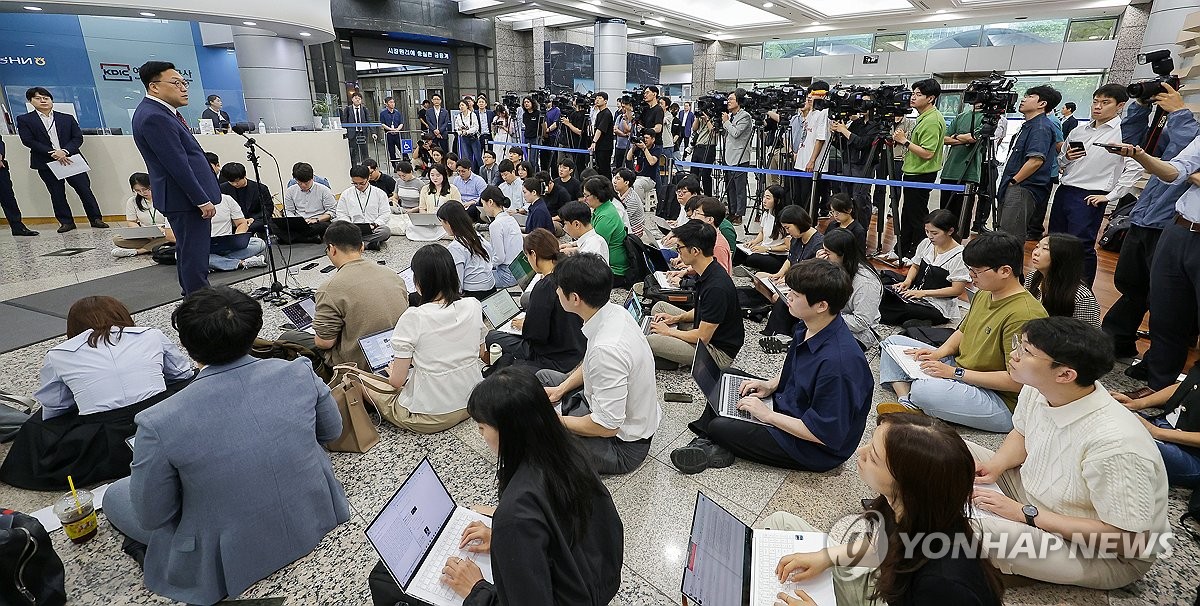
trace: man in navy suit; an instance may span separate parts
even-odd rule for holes
[[[215,204],[220,203],[221,195],[217,180],[201,147],[177,109],[188,104],[188,84],[170,62],[150,61],[140,67],[140,77],[148,94],[136,108],[133,118],[133,138],[148,168],[154,207],[164,213],[176,236],[176,256],[179,281],[185,296],[208,285],[208,264],[211,229],[210,219],[216,214]]]
[[[16,198],[10,174],[9,166],[5,159],[5,144],[0,139],[0,204],[14,236],[36,236],[39,232],[28,229],[22,222],[22,216]]]
[[[427,133],[433,138],[434,144],[441,148],[444,153],[448,150],[448,135],[451,131],[451,120],[449,112],[442,104],[442,97],[436,93],[431,97],[432,107],[426,110],[426,121],[428,125]]]
[[[76,229],[76,224],[66,197],[65,184],[48,167],[52,161],[66,166],[72,163],[70,156],[79,156],[83,138],[78,122],[69,114],[53,111],[53,96],[46,88],[34,87],[27,90],[26,99],[34,106],[35,110],[16,118],[16,126],[22,142],[30,151],[30,168],[38,171],[49,192],[55,215],[60,224],[58,232],[63,233]],[[109,228],[104,221],[96,199],[90,188],[90,179],[85,172],[69,177],[65,180],[75,190],[82,202],[91,226],[97,228]]]
[[[692,105],[689,101],[684,104],[684,109],[679,118],[682,124],[683,130],[683,138],[684,144],[676,147],[685,148],[687,143],[690,142],[695,118],[695,114],[692,110]]]

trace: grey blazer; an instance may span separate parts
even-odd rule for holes
[[[751,154],[749,148],[753,133],[753,122],[748,110],[742,109],[731,115],[730,120],[724,127],[726,136],[725,141],[724,159],[726,164],[733,166],[749,163],[751,159]]]
[[[212,604],[227,596],[236,596],[256,582],[312,551],[325,534],[351,517],[343,487],[335,477],[328,454],[319,446],[341,435],[342,421],[328,388],[313,372],[309,362],[302,358],[290,362],[246,356],[226,365],[205,367],[186,389],[137,415],[136,445],[130,481],[132,507],[143,527],[151,532],[144,564],[145,586],[156,593],[189,603]]]

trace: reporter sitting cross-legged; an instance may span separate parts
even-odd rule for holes
[[[466,407],[487,445],[500,461],[496,474],[500,502],[496,508],[475,507],[492,515],[491,526],[472,521],[462,533],[460,547],[475,554],[490,554],[494,582],[487,582],[472,558],[451,557],[445,563],[441,580],[469,606],[557,606],[567,604],[609,604],[620,587],[624,533],[621,520],[609,493],[589,463],[587,454],[562,426],[544,392],[532,375],[520,369],[504,369],[482,382],[471,394]],[[404,594],[381,561],[369,575],[372,603],[377,606],[416,605],[425,604]]]
[[[973,499],[975,507],[995,515],[977,519],[977,531],[987,556],[1002,572],[1048,582],[1106,590],[1120,588],[1143,577],[1159,557],[1167,554],[1174,540],[1168,513],[1168,475],[1156,444],[1139,419],[1115,400],[1097,380],[1111,370],[1114,358],[1111,338],[1077,318],[1055,316],[1028,321],[1011,341],[1011,377],[1023,385],[1013,418],[1013,427],[997,452],[967,442],[977,463],[977,483],[997,483],[1002,492],[977,488]]]
[[[481,359],[485,350],[483,344],[486,333],[480,301],[461,294],[454,258],[446,248],[436,243],[419,248],[412,258],[413,277],[420,303],[400,316],[393,333],[391,342],[395,357],[389,368],[389,381],[394,387],[401,388],[394,422],[402,428],[421,433],[431,433],[451,428],[467,418],[466,401],[472,389],[482,380]],[[447,205],[442,208],[456,208],[465,216],[465,211],[460,205]]]
[[[109,296],[88,296],[73,303],[66,319],[67,340],[47,351],[40,373],[40,387],[33,396],[42,406],[20,429],[0,469],[0,481],[16,487],[34,490],[66,490],[68,473],[80,486],[127,476],[132,454],[123,441],[135,433],[134,415],[166,397],[194,374],[190,360],[158,329],[136,326],[125,305]]]
[[[654,373],[653,355],[643,336],[640,328],[624,308],[609,301],[612,285],[612,275],[603,259],[594,254],[580,253],[561,260],[555,270],[560,303],[564,309],[579,316],[584,321],[582,330],[588,341],[582,364],[569,374],[550,370],[540,370],[537,374],[551,401],[561,404],[564,426],[578,437],[597,471],[603,474],[626,473],[636,468],[647,457],[652,436],[658,429],[662,414],[658,401]]]
[[[975,235],[964,248],[963,258],[973,282],[979,290],[959,327],[943,345],[933,350],[928,344],[900,335],[882,340],[879,379],[883,387],[893,389],[899,398],[898,404],[880,403],[879,412],[919,409],[938,418],[984,431],[1005,432],[1012,430],[1012,413],[1020,386],[1008,373],[1007,364],[1012,337],[1019,334],[1026,321],[1047,316],[1041,304],[1023,287],[1020,276],[1023,259],[1023,241],[1002,231]],[[918,362],[923,376],[911,377],[892,356],[906,355]],[[908,348],[901,352],[887,346]]]
[[[459,281],[459,288],[464,295],[482,300],[493,293],[496,287],[496,281],[492,269],[492,246],[481,238],[466,210],[461,205],[447,204],[440,207],[435,215],[441,220],[443,229],[453,238],[447,248],[452,256]]]
[[[713,356],[721,367],[729,366],[743,345],[745,337],[744,325],[737,298],[737,292],[731,278],[713,256],[714,243],[720,238],[715,228],[700,220],[694,219],[672,230],[680,260],[698,273],[695,308],[687,311],[663,301],[656,303],[652,309],[654,320],[651,325],[652,333],[646,337],[660,369],[675,369],[681,365],[690,366],[693,360],[697,341],[701,340],[713,346]]]
[[[321,444],[335,440],[342,434],[342,421],[328,387],[314,374],[309,360],[255,359],[248,354],[262,326],[262,307],[247,295],[227,286],[194,291],[173,311],[172,322],[187,353],[203,367],[189,386],[136,416],[137,429],[131,477],[113,482],[104,497],[104,512],[112,526],[128,537],[125,548],[142,565],[147,589],[172,600],[196,604],[213,604],[228,596],[236,597],[250,586],[301,557],[308,555],[327,533],[350,518],[348,501]]]
[[[324,232],[323,239],[326,246],[326,256],[338,271],[318,288],[314,300],[316,309],[312,325],[315,334],[296,330],[283,333],[278,339],[300,344],[320,355],[332,366],[353,362],[361,369],[371,369],[359,344],[359,339],[395,326],[399,317],[409,308],[408,293],[403,280],[395,271],[363,258],[364,245],[360,229],[352,223],[338,220],[332,223]]]
[[[522,251],[522,228],[508,211],[511,202],[498,187],[489,185],[480,196],[482,211],[490,221],[489,230],[489,238],[492,250],[492,272],[497,288],[506,288],[514,286],[518,283],[510,267]]]
[[[262,254],[267,248],[266,242],[256,237],[250,237],[245,248],[236,249],[227,245],[221,248],[215,246],[211,247],[208,259],[209,271],[231,271],[239,269],[266,267],[268,263]],[[215,238],[222,236],[248,233],[255,219],[244,217],[238,203],[227,195],[222,195],[221,203],[216,205],[216,211],[210,222],[210,237]],[[176,244],[177,238],[168,221],[163,228],[166,241]]]
[[[824,472],[838,467],[852,455],[863,435],[875,381],[862,351],[839,313],[852,294],[851,279],[841,267],[823,259],[801,261],[788,271],[786,279],[791,292],[786,296],[789,311],[799,320],[780,374],[772,380],[750,380],[742,383],[738,408],[748,412],[765,425],[719,416],[712,406],[706,406],[701,417],[688,425],[698,437],[670,454],[672,462],[683,473],[698,473],[710,467],[732,466],[735,456],[777,467]],[[761,400],[771,395],[773,406]]]
[[[500,344],[506,358],[513,364],[539,369],[550,369],[565,373],[571,372],[582,361],[586,345],[580,317],[564,309],[557,295],[558,279],[554,272],[561,256],[558,240],[547,229],[539,229],[524,237],[523,247],[525,254],[537,277],[530,287],[526,302],[522,306],[526,313],[525,318],[513,319],[513,326],[521,331],[519,335],[493,330],[486,337],[486,345]]]
[[[572,238],[572,242],[561,245],[561,252],[567,255],[578,253],[589,253],[598,255],[608,263],[610,259],[610,248],[608,242],[592,226],[592,211],[586,204],[576,201],[571,201],[564,205],[559,212],[564,231]]]

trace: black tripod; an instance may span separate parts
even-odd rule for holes
[[[298,289],[287,288],[278,279],[271,234],[271,226],[270,219],[273,214],[272,202],[268,201],[262,205],[261,215],[258,219],[262,221],[264,226],[267,248],[267,257],[271,282],[270,286],[256,288],[250,293],[251,298],[260,299],[278,307],[287,303],[287,297],[298,298],[310,296],[312,291],[306,288]],[[246,139],[244,145],[247,149],[247,158],[253,169],[256,183],[261,183],[260,164],[256,150],[261,150],[274,160],[274,156],[257,144],[255,139],[247,136],[244,132],[235,131]]]
[[[872,141],[870,154],[864,176],[879,176],[878,166],[882,161],[883,169],[882,173],[885,180],[894,180],[896,177],[893,151],[894,141],[891,136],[895,125],[893,116],[881,116],[874,119],[881,125],[877,132],[886,133]],[[883,187],[883,195],[872,195],[873,199],[878,199],[874,209],[877,213],[876,229],[877,237],[876,248],[873,255],[881,253],[883,249],[883,239],[886,226],[887,210],[889,199],[889,186],[875,185],[874,188]],[[893,223],[898,221],[900,217],[894,216]]]
[[[993,218],[993,225],[998,225],[997,217],[998,209],[996,198],[995,151],[993,141],[999,120],[1005,119],[1001,113],[985,113],[973,146],[984,145],[982,153],[971,152],[971,157],[963,176],[970,175],[973,162],[979,162],[980,176],[978,183],[965,182],[966,189],[963,195],[963,202],[959,220],[958,235],[963,239],[969,237],[974,221],[976,203],[987,205],[988,213]]]
[[[777,153],[780,159],[779,170],[788,170],[792,154],[782,144],[790,140],[791,125],[789,116],[788,120],[780,119],[775,129],[774,138],[770,146],[763,145],[763,137],[765,130],[759,133],[759,143],[757,147],[760,152],[758,157],[760,168],[771,169],[771,164]],[[760,221],[764,211],[762,202],[767,185],[767,175],[760,175],[756,180],[756,193],[753,199],[753,207],[748,199],[747,217],[742,226],[744,232],[748,235],[756,235],[758,232],[751,232],[750,225],[756,221]],[[783,204],[786,202],[781,200],[775,204]]]

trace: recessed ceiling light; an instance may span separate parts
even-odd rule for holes
[[[312,35],[308,32],[300,32],[299,35],[303,37],[308,37]]]
[[[25,6],[23,7],[25,10],[32,11],[40,11],[44,10],[40,7],[32,6]]]
[[[821,24],[819,21],[814,21],[810,23],[810,25],[815,26],[817,26]]]
[[[24,46],[29,47],[35,47],[35,45],[33,44],[27,44]]]
[[[242,21],[243,25],[250,26],[256,26],[257,24],[256,22],[250,21]]]
[[[877,28],[877,31],[881,32],[886,31],[887,31],[887,28]]]
[[[763,8],[767,8],[768,9],[774,7],[774,4],[771,2],[767,2],[762,5]]]
[[[937,14],[943,14],[947,12],[946,9],[938,9],[938,10],[934,12]]]
[[[777,37],[772,37],[772,40],[778,40],[781,38]]]
[[[141,12],[139,13],[141,16],[148,17],[152,17],[156,16],[155,13],[151,12]]]

